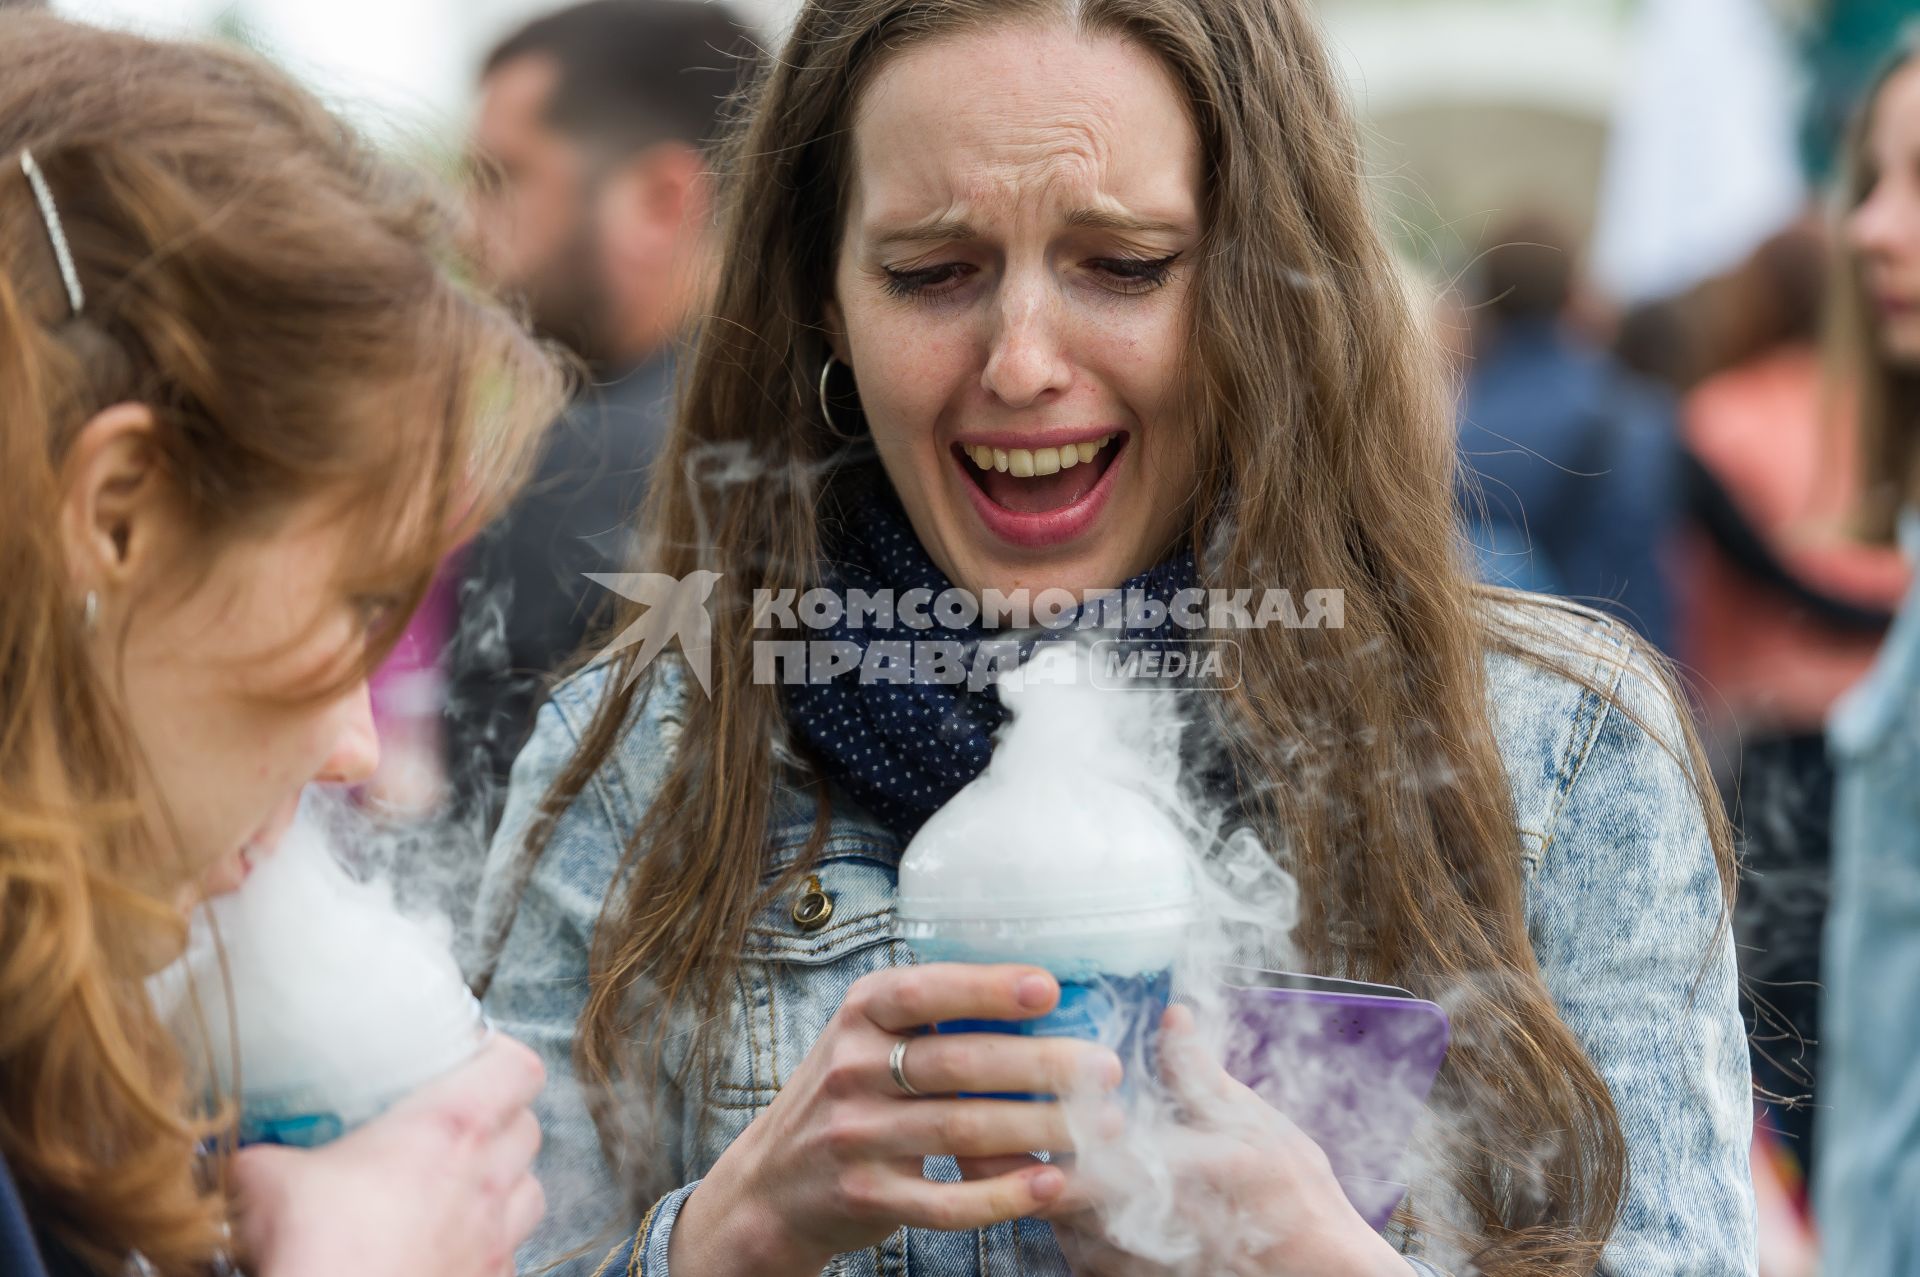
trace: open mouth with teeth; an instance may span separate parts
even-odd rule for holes
[[[1099,438],[1062,446],[1031,449],[955,445],[955,453],[969,479],[995,505],[1014,514],[1031,515],[1045,514],[1071,507],[1093,493],[1125,445],[1126,435],[1111,433]]]

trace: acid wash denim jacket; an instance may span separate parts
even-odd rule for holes
[[[1829,751],[1835,766],[1832,897],[1825,937],[1825,981],[1819,1085],[1826,1108],[1818,1127],[1815,1196],[1823,1251],[1821,1271],[1853,1277],[1920,1277],[1920,582],[1906,599],[1871,672],[1836,704],[1828,728]],[[1901,520],[1900,540],[1907,559],[1920,564],[1920,510],[1909,510]]]
[[[1631,1154],[1627,1197],[1601,1269],[1612,1277],[1734,1277],[1756,1272],[1755,1213],[1749,1167],[1750,1080],[1731,937],[1721,923],[1722,893],[1701,808],[1683,769],[1679,712],[1617,624],[1571,605],[1498,603],[1495,624],[1526,625],[1608,697],[1519,658],[1488,656],[1491,709],[1513,796],[1529,938],[1558,1010],[1609,1085]],[[750,928],[732,1001],[730,1047],[705,1085],[689,1084],[684,1029],[671,1025],[657,1094],[621,1100],[648,1113],[664,1182],[685,1185],[650,1205],[627,1202],[607,1167],[570,1052],[587,995],[588,946],[619,857],[667,769],[679,728],[684,679],[660,676],[617,747],[553,829],[549,848],[528,874],[521,844],[542,795],[575,750],[607,679],[593,668],[558,689],[512,773],[510,798],[477,903],[477,968],[492,973],[484,1004],[494,1023],[541,1053],[550,1079],[536,1110],[546,1134],[538,1168],[553,1213],[519,1256],[523,1272],[571,1254],[559,1272],[667,1275],[674,1221],[693,1186],[793,1074],[856,978],[913,960],[892,926],[898,841],[840,794],[816,874],[833,907],[823,926],[796,923],[793,901],[775,901]],[[1069,1271],[1047,1223],[1023,1219],[967,1233],[902,1229],[873,1250],[839,1256],[826,1271],[846,1277],[1052,1277]],[[777,875],[803,853],[813,826],[813,808],[782,786],[768,830],[765,874]],[[1423,1237],[1398,1237],[1412,1270],[1432,1274]],[[925,1172],[936,1180],[958,1177],[951,1158],[931,1158]]]

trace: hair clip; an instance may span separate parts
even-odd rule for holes
[[[20,166],[32,189],[48,234],[74,317],[82,312],[85,298],[58,211],[45,177],[30,150],[22,149]]]

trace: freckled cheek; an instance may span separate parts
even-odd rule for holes
[[[861,383],[861,397],[876,438],[894,443],[896,447],[920,449],[932,446],[938,425],[964,402],[970,380],[964,352],[956,341],[941,340],[928,342],[903,341],[868,361]]]
[[[288,733],[269,730],[260,737],[256,746],[257,761],[253,769],[254,779],[264,785],[283,784],[292,770],[288,756],[294,751],[289,749],[290,741]]]
[[[1173,409],[1177,399],[1181,344],[1180,333],[1130,327],[1113,329],[1089,346],[1089,366],[1120,400],[1125,411],[1143,425],[1150,425]]]
[[[294,788],[304,784],[319,768],[332,749],[337,733],[325,712],[303,707],[273,714],[259,723],[249,736],[252,746],[250,773],[258,782],[283,788]]]

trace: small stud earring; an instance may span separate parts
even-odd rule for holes
[[[99,599],[97,590],[88,590],[84,598],[81,621],[82,633],[90,635],[97,629],[99,613]]]

